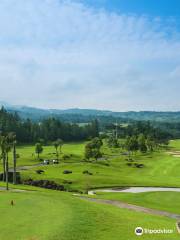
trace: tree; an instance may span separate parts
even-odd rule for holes
[[[75,121],[79,122],[79,120],[77,121],[76,117],[69,115],[65,117],[64,122],[56,118],[50,117],[46,119],[42,119],[37,121],[33,121],[30,119],[25,120],[20,118],[17,113],[10,113],[3,108],[0,108],[0,130],[3,134],[10,132],[16,132],[16,138],[18,142],[23,143],[34,143],[38,142],[44,145],[44,142],[51,141],[51,142],[55,141],[59,138],[65,141],[77,141],[86,140],[90,138],[97,137],[99,134],[99,124],[97,120],[95,120],[88,124],[82,125],[75,123],[73,119],[75,118]],[[68,123],[72,121],[74,123]]]
[[[99,137],[99,123],[97,119],[96,118],[93,122],[92,120],[91,127],[91,137],[96,138],[94,137]]]
[[[6,171],[6,155],[5,146],[6,142],[5,135],[4,137],[1,133],[0,138],[0,142],[1,154],[1,158],[3,161],[3,181],[5,181]]]
[[[16,135],[14,134],[12,134],[12,140],[13,154],[13,184],[16,184],[16,159],[17,161],[16,146],[17,142],[16,139]]]
[[[148,151],[153,152],[156,145],[155,141],[154,140],[151,136],[148,136],[146,140],[146,143]]]
[[[119,146],[118,139],[113,135],[109,137],[107,141],[108,146],[111,148],[111,147],[118,148]]]
[[[98,158],[102,157],[102,153],[101,153],[100,149],[103,144],[102,140],[98,138],[95,138],[90,141],[92,142],[87,143],[85,147],[85,158],[89,160],[90,158],[94,158],[97,161]]]
[[[89,159],[88,160],[93,157],[92,151],[92,147],[91,143],[87,143],[85,146],[85,159]]]
[[[133,151],[134,152],[138,151],[139,145],[138,146],[138,141],[136,136],[130,136],[132,137],[128,136],[126,139],[125,143],[125,147],[127,150],[129,154],[129,159],[132,152],[133,155]]]
[[[139,147],[138,141],[136,136],[132,136],[131,139],[131,151],[136,153],[138,151]]]
[[[140,134],[138,138],[138,140],[139,150],[143,153],[147,152],[146,139],[144,135],[145,134]]]
[[[92,151],[92,157],[95,158],[96,162],[97,160],[97,159],[102,157],[102,153],[101,152],[98,148],[94,148]]]
[[[5,161],[6,165],[5,163],[6,171],[6,190],[9,190],[9,152],[11,151],[12,145],[12,133],[10,133],[6,135],[5,138],[4,146],[5,148],[5,156],[6,156]]]
[[[53,142],[54,147],[55,147],[57,159],[59,158],[58,150],[59,144],[58,140],[57,140]]]
[[[38,156],[38,160],[39,160],[39,156],[43,151],[43,147],[41,143],[36,143],[35,148],[35,152],[37,155]]]
[[[91,142],[92,147],[95,148],[100,149],[103,144],[103,143],[102,139],[101,139],[97,137],[96,137],[92,139]]]
[[[62,139],[58,139],[59,147],[60,153],[62,153],[62,147],[64,143]]]
[[[7,142],[6,149],[6,190],[9,190],[8,181],[9,183],[9,152],[11,151],[11,147]]]

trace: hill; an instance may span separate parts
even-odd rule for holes
[[[20,117],[26,119],[26,118],[30,118],[32,120],[40,120],[45,118],[52,117],[60,118],[63,120],[73,122],[88,122],[96,118],[100,118],[102,120],[108,121],[110,122],[115,121],[119,119],[126,121],[131,120],[140,120],[144,121],[145,120],[154,121],[179,122],[180,120],[180,111],[174,112],[169,111],[165,112],[155,111],[135,111],[119,112],[115,112],[107,110],[87,109],[74,108],[70,109],[45,109],[26,106],[24,106],[12,105],[5,102],[0,102],[0,106],[4,106],[8,112],[17,112]]]

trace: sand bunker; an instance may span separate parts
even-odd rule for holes
[[[167,152],[167,154],[172,155],[174,157],[179,157],[180,159],[180,151],[171,151]]]

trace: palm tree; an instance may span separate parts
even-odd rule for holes
[[[10,133],[6,135],[5,138],[5,146],[4,144],[5,148],[5,157],[6,155],[5,161],[6,165],[5,163],[6,175],[6,190],[9,190],[9,152],[11,151],[12,145],[12,133]]]
[[[8,151],[9,153],[8,149],[7,147],[7,149],[6,152],[7,150],[6,155],[6,162],[5,166],[6,170],[6,190],[9,190],[9,168],[8,155]]]
[[[37,154],[38,158],[39,161],[39,157],[40,153],[44,152],[43,151],[43,147],[42,144],[38,142],[37,144],[36,142],[35,149],[35,153]]]
[[[12,142],[13,154],[13,184],[16,184],[16,159],[17,161],[16,152],[16,145],[17,143],[16,138],[16,134],[14,133],[12,133],[10,137]]]
[[[5,136],[1,135],[0,136],[0,142],[1,154],[1,158],[3,161],[3,180],[5,183],[6,169],[6,159],[5,144]]]
[[[59,144],[58,140],[57,140],[53,142],[54,147],[55,147],[57,159],[59,158],[58,150]]]
[[[16,154],[15,147],[16,149],[15,142],[16,144],[15,138],[16,140],[16,135],[13,133],[9,133],[5,135],[0,134],[0,140],[1,156],[3,160],[3,181],[6,181],[6,190],[10,189],[9,188],[8,184],[9,182],[9,152],[10,152],[13,145],[14,149],[14,155]],[[16,157],[15,155],[14,162],[14,172],[13,176],[16,176],[15,171],[16,173]]]
[[[64,143],[62,139],[58,139],[57,142],[58,140],[59,150],[60,148],[60,153],[62,153],[62,147]]]

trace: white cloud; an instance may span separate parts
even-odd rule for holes
[[[102,10],[96,10],[71,1],[47,0],[1,0],[0,5],[0,84],[2,99],[17,104],[26,104],[35,106],[65,108],[73,107],[98,108],[119,110],[142,109],[167,109],[174,110],[180,107],[178,91],[179,81],[180,51],[180,42],[179,33],[172,25],[175,19],[164,22],[159,18],[153,19],[143,16],[120,15]]]

